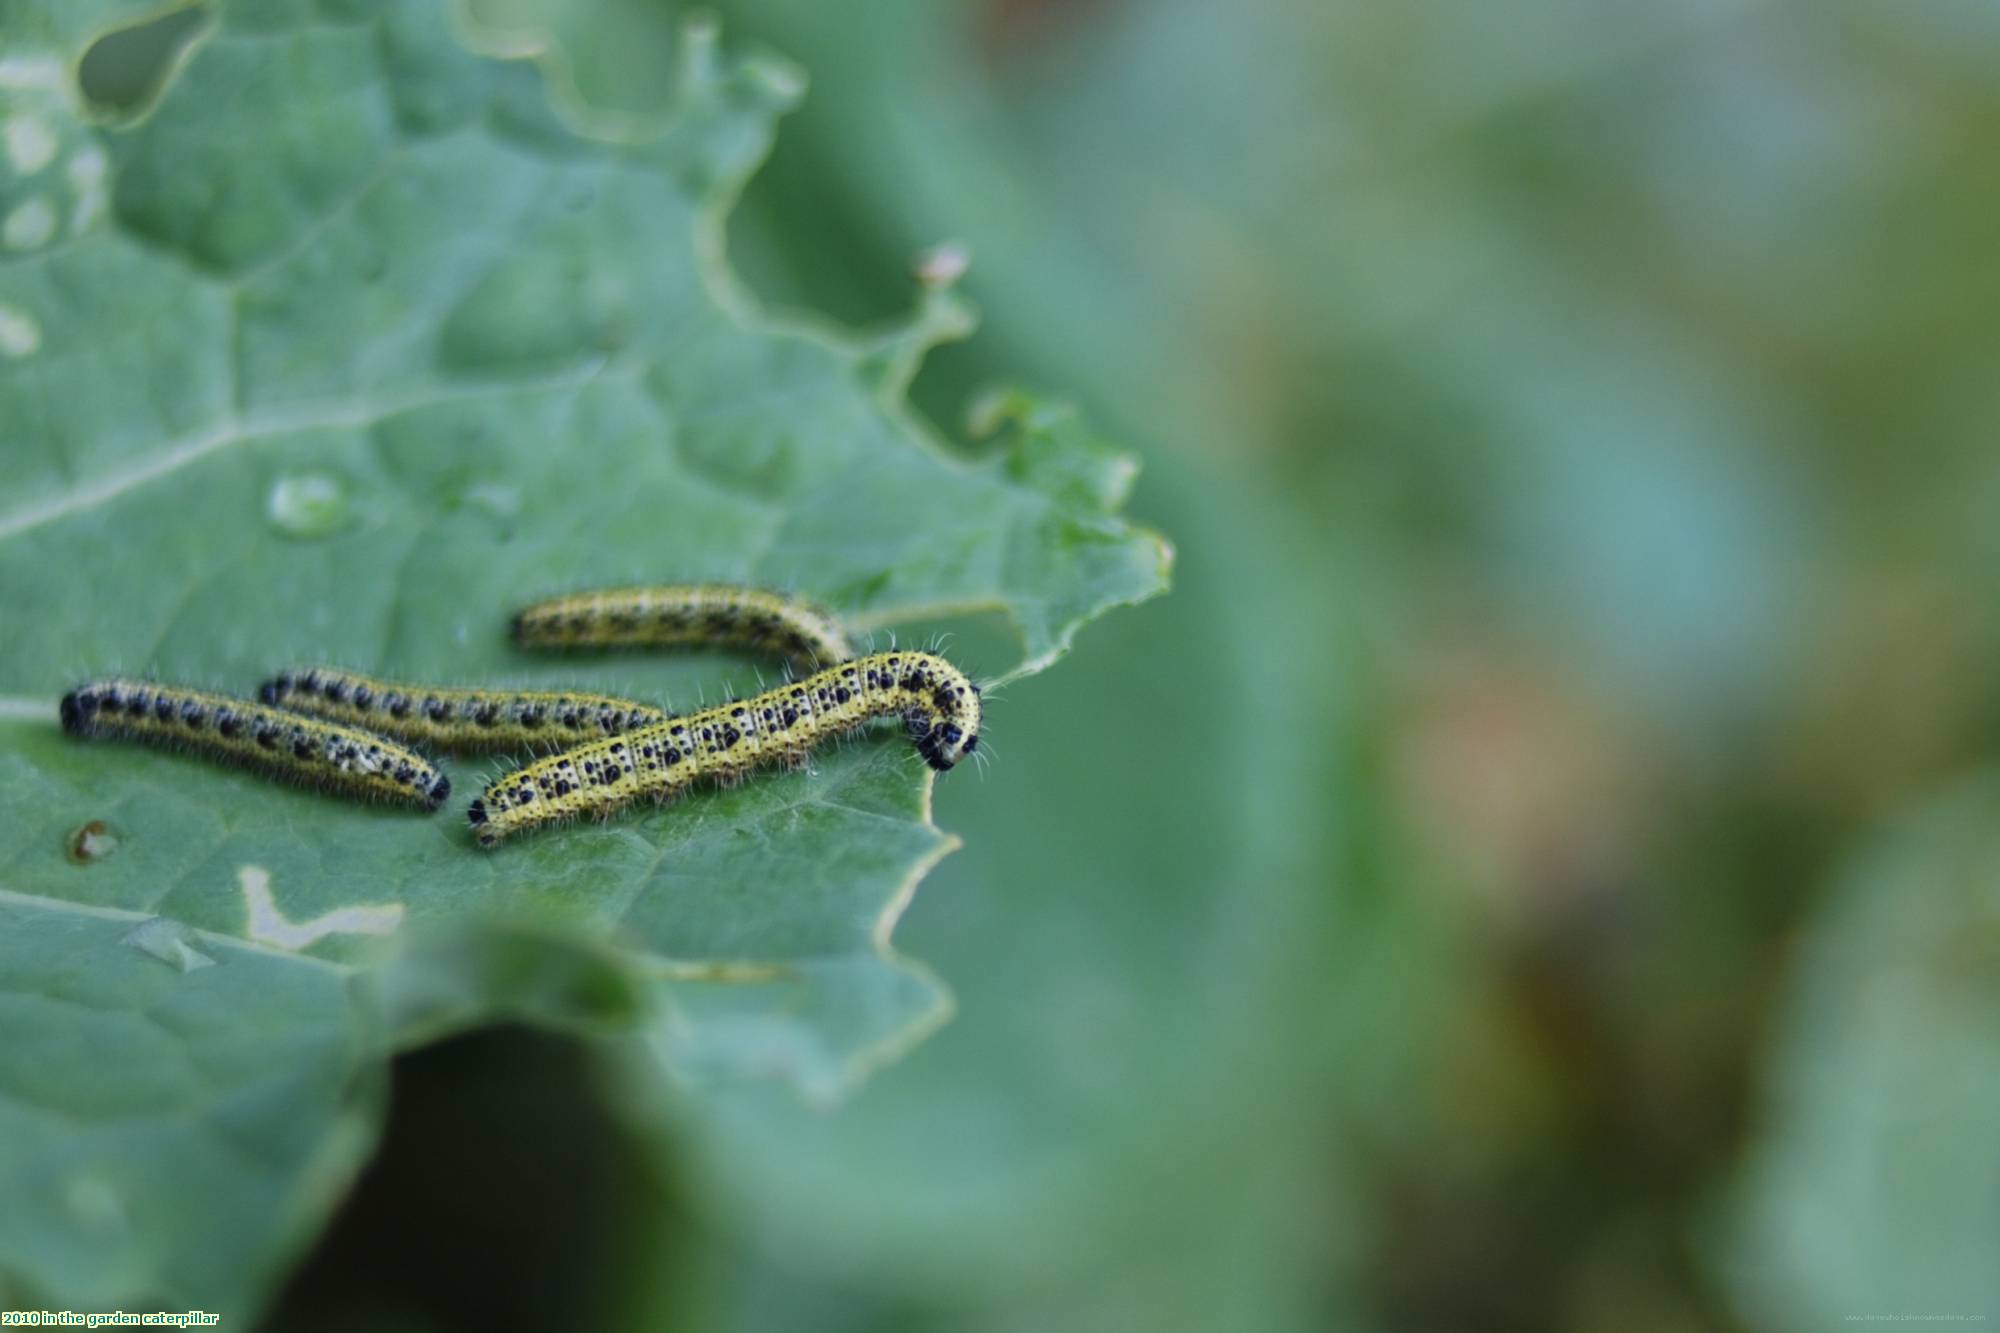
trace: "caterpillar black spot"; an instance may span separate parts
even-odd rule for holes
[[[261,701],[368,728],[403,740],[458,752],[470,752],[565,747],[657,723],[669,716],[659,708],[611,696],[587,693],[443,688],[390,681],[316,666],[286,671],[264,682],[258,691]]]
[[[783,658],[807,670],[848,660],[854,655],[843,630],[833,617],[813,604],[772,592],[732,585],[666,585],[585,591],[532,604],[514,617],[514,640],[523,647],[638,647],[712,644],[745,648]]]
[[[62,726],[72,735],[87,738],[114,737],[196,753],[324,792],[436,810],[450,794],[449,780],[423,756],[371,731],[315,719],[250,700],[151,682],[111,679],[82,684],[63,697],[60,707]]]
[[[479,843],[489,847],[516,833],[585,816],[604,818],[642,798],[665,803],[703,780],[732,785],[754,768],[774,764],[801,765],[812,748],[880,716],[900,716],[919,753],[934,770],[947,771],[976,748],[981,716],[979,688],[941,656],[921,652],[887,652],[849,661],[788,685],[544,758],[491,782],[467,811]]]

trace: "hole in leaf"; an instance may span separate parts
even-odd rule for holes
[[[101,115],[116,120],[133,119],[151,108],[164,92],[193,42],[208,28],[212,16],[209,7],[197,3],[105,34],[91,44],[80,63],[78,77],[83,99]]]
[[[398,1057],[393,1064],[393,1098],[379,1149],[313,1251],[294,1274],[263,1327],[299,1333],[346,1333],[351,1329],[500,1330],[590,1330],[629,1327],[619,1316],[639,1293],[635,1283],[672,1283],[679,1238],[691,1229],[671,1167],[621,1119],[604,1066],[582,1042],[511,1026],[474,1032]]]

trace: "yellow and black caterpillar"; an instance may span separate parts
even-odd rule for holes
[[[81,738],[116,737],[195,752],[324,791],[436,810],[450,794],[449,780],[423,756],[370,731],[304,716],[250,700],[142,681],[111,679],[83,684],[64,696],[59,709],[64,730]]]
[[[585,647],[635,647],[710,644],[743,647],[772,654],[807,668],[831,665],[854,656],[843,629],[832,616],[812,604],[772,592],[732,585],[666,585],[585,591],[536,603],[519,612],[513,620],[513,636],[520,646],[540,648]]]
[[[802,765],[812,747],[881,716],[901,716],[916,748],[933,770],[946,771],[976,748],[981,716],[980,689],[944,658],[924,652],[886,652],[853,660],[750,698],[714,707],[541,759],[491,782],[467,811],[478,841],[488,848],[515,833],[586,816],[605,817],[643,798],[666,803],[702,780],[732,785],[755,767],[771,764]]]
[[[613,696],[563,691],[451,689],[389,681],[317,666],[286,671],[261,684],[258,695],[263,701],[378,731],[400,739],[460,752],[564,747],[657,723],[669,716],[661,709]]]

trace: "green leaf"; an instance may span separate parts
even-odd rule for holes
[[[10,1201],[0,1216],[0,1305],[18,1309],[50,1299],[72,1308],[113,1309],[140,1293],[174,1310],[216,1305],[238,1291],[242,1270],[270,1269],[304,1245],[370,1145],[383,1101],[379,1026],[344,969],[195,932],[168,920],[0,892],[0,1176]]]
[[[185,1197],[164,1171],[111,1182],[121,1210],[153,1220],[131,1264],[102,1267],[38,1206],[25,1217],[39,1248],[0,1247],[0,1280],[45,1303],[254,1303],[281,1257],[359,1159],[352,1095],[389,1051],[501,1016],[638,1035],[660,1070],[695,1088],[773,1077],[824,1103],[943,1021],[950,995],[927,969],[894,953],[888,934],[926,870],[957,843],[930,821],[931,773],[890,735],[871,735],[820,756],[815,769],[481,854],[461,813],[493,765],[449,765],[457,797],[439,818],[352,806],[164,753],[68,741],[55,726],[54,699],[79,676],[120,670],[244,692],[277,666],[321,659],[411,679],[571,682],[679,704],[757,686],[759,667],[712,657],[534,659],[509,648],[504,626],[520,602],[564,588],[638,580],[726,579],[789,588],[828,604],[864,633],[951,611],[998,611],[1017,631],[1018,649],[962,665],[1000,681],[1048,666],[1088,619],[1164,587],[1165,545],[1115,517],[1131,467],[1063,412],[1023,407],[979,459],[954,456],[908,413],[900,395],[926,349],[971,325],[949,290],[927,290],[906,322],[864,338],[764,315],[734,285],[720,258],[722,216],[800,85],[786,66],[723,60],[705,26],[681,34],[671,112],[655,124],[594,121],[548,91],[532,63],[481,56],[435,5],[270,3],[222,6],[146,116],[113,129],[79,102],[72,76],[91,38],[151,7],[10,7],[0,122],[38,126],[1,167],[0,227],[33,205],[0,254],[0,415],[15,426],[0,462],[0,599],[11,611],[0,673],[0,887],[14,910],[0,993],[51,998],[58,980],[159,1010],[257,983],[239,1021],[271,1044],[264,1073],[296,1094],[274,1147],[214,1081],[175,1089],[177,1124],[237,1159]],[[45,1087],[31,1067],[0,1087],[0,1114],[42,1115],[55,1127],[35,1159],[93,1164],[150,1157],[124,1060],[80,1062]],[[246,1036],[231,1026],[153,1025],[159,1058],[226,1067]],[[35,1049],[88,1050],[84,1012],[34,1013]],[[286,995],[329,994],[312,1023],[350,1034],[342,1066],[321,1056]],[[25,1050],[26,1009],[0,1023],[0,1047]],[[69,1118],[98,1103],[113,1107],[91,1140]],[[246,1225],[269,1244],[228,1243]]]
[[[1859,1316],[1980,1317],[2000,1306],[2000,1172],[1993,1149],[1992,1109],[2000,1093],[2000,782],[1990,776],[1940,798],[1877,840],[1857,859],[1803,942],[1776,1040],[1760,1130],[1712,1256],[1733,1288],[1751,1326],[1781,1330],[1822,1328]]]

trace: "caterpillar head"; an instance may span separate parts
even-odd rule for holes
[[[87,686],[66,693],[60,702],[60,718],[64,730],[72,734],[84,734],[89,730],[91,717],[99,702],[97,694]]]
[[[930,767],[939,772],[949,771],[965,756],[975,751],[978,740],[977,732],[968,730],[956,721],[942,720],[934,724],[921,714],[913,714],[908,720],[908,729],[919,753]]]

